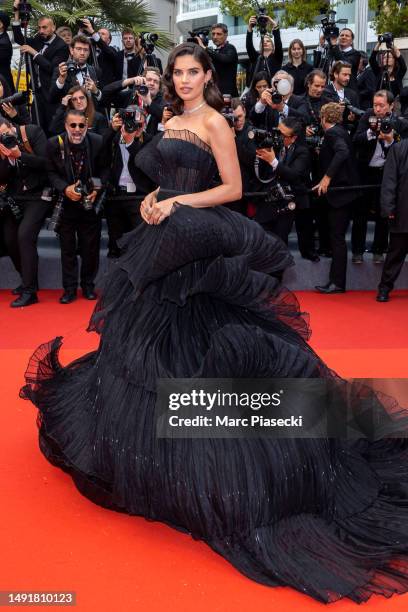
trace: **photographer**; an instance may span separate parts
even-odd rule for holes
[[[60,303],[69,304],[77,298],[78,275],[77,244],[81,259],[80,280],[83,296],[89,300],[95,300],[94,284],[99,264],[99,256],[101,225],[101,219],[95,208],[95,202],[98,194],[96,188],[99,179],[102,185],[106,185],[107,171],[106,152],[103,147],[103,138],[99,135],[87,132],[86,113],[76,110],[68,110],[65,119],[65,134],[51,138],[48,142],[47,153],[47,165],[49,178],[52,185],[63,198],[62,212],[58,229],[60,239],[61,251],[62,277],[64,292],[60,299]]]
[[[66,26],[62,26],[56,29],[56,33],[68,46],[70,45],[72,41],[73,35],[71,28],[70,28]]]
[[[105,204],[105,213],[108,227],[109,239],[109,248],[108,257],[119,257],[121,253],[117,242],[123,234],[135,228],[142,220],[140,214],[140,201],[135,199],[135,196],[145,195],[153,190],[154,186],[146,176],[136,167],[134,162],[136,154],[141,150],[144,144],[143,135],[145,116],[141,109],[136,107],[128,107],[125,111],[114,115],[109,129],[104,136],[104,149],[108,156],[108,164],[110,168],[109,179],[109,198]]]
[[[11,69],[11,64],[13,52],[12,45],[7,31],[10,24],[10,17],[4,12],[0,10],[0,76],[1,74],[7,83],[12,93],[14,93],[15,89]]]
[[[260,101],[260,97],[263,91],[271,88],[271,82],[268,73],[262,71],[255,74],[252,80],[251,86],[247,92],[241,96],[247,114],[250,113],[257,102]]]
[[[265,203],[258,206],[256,220],[262,224],[265,229],[278,235],[288,245],[288,237],[295,219],[298,236],[299,246],[302,256],[313,261],[320,260],[313,251],[313,234],[310,230],[312,225],[304,218],[308,216],[309,204],[309,198],[307,191],[310,186],[310,178],[311,162],[310,153],[306,145],[302,143],[303,129],[302,123],[295,118],[288,117],[281,120],[278,127],[282,138],[283,145],[277,156],[273,148],[267,149],[258,149],[256,155],[271,166],[275,177],[280,183],[287,184],[293,193],[296,206],[295,210],[288,210],[278,215],[274,214],[275,208],[272,203]]]
[[[408,120],[397,117],[393,112],[394,99],[391,92],[387,90],[380,90],[375,93],[373,101],[373,108],[369,109],[360,120],[353,141],[356,149],[360,174],[363,184],[372,185],[381,185],[384,166],[389,149],[399,137],[404,138],[408,137]],[[381,264],[384,259],[383,255],[387,249],[388,243],[388,221],[380,216],[379,188],[361,193],[361,197],[355,210],[352,232],[353,263],[362,263],[366,245],[367,224],[369,216],[373,216],[375,220],[375,229],[372,250],[374,263]]]
[[[342,61],[338,61],[333,64],[331,71],[331,80],[327,87],[325,88],[324,93],[325,96],[333,101],[344,105],[343,125],[351,131],[358,120],[357,115],[350,110],[348,106],[355,107],[358,111],[359,101],[358,94],[348,86],[351,78],[351,65]]]
[[[163,72],[162,67],[161,60],[152,53],[146,53],[145,48],[149,44],[140,37],[136,37],[133,31],[129,29],[125,29],[122,33],[122,39],[123,51],[117,52],[116,59],[116,79],[120,79],[124,80],[130,78],[142,75],[143,71],[149,66],[155,66],[159,68],[160,74]]]
[[[273,40],[269,34],[261,34],[261,46],[259,52],[255,50],[253,43],[253,28],[257,26],[259,19],[255,16],[251,16],[248,23],[248,28],[246,36],[246,48],[249,59],[251,63],[247,72],[247,86],[250,86],[254,73],[262,71],[267,72],[271,80],[277,71],[281,69],[283,60],[283,51],[280,32],[277,22],[267,15],[260,17],[265,19],[265,27],[268,23],[272,31]]]
[[[379,42],[375,46],[369,58],[369,64],[376,78],[376,90],[387,89],[392,92],[394,98],[399,95],[403,86],[403,79],[407,71],[407,67],[404,59],[399,49],[394,45],[392,35],[388,33],[379,36]],[[386,42],[387,49],[380,50],[381,42]]]
[[[327,84],[327,78],[324,72],[318,69],[315,69],[308,74],[305,80],[306,93],[301,97],[301,101],[297,109],[300,114],[302,115],[307,127],[306,130],[306,136],[313,136],[315,128],[320,125],[320,111],[322,106],[330,101],[325,92]]]
[[[16,125],[24,125],[30,123],[31,121],[30,115],[26,107],[26,96],[22,93],[12,94],[8,84],[0,74],[0,116],[10,121]],[[14,104],[12,103],[14,98]]]
[[[6,197],[12,198],[12,205],[2,209],[1,215],[3,223],[4,239],[13,262],[22,279],[21,285],[12,292],[17,298],[11,303],[11,307],[21,307],[37,303],[38,267],[37,239],[44,220],[49,210],[49,202],[41,198],[48,182],[45,166],[46,162],[46,137],[41,127],[35,125],[13,126],[7,119],[0,119],[0,162],[3,190],[0,198],[3,205]]]
[[[255,105],[250,114],[250,119],[254,126],[263,128],[269,131],[273,128],[278,126],[280,119],[288,116],[293,117],[302,118],[301,113],[295,108],[288,103],[291,98],[293,90],[294,80],[289,74],[282,70],[276,72],[270,89],[266,89],[262,92],[259,100]]]
[[[70,58],[67,62],[61,62],[54,72],[50,94],[51,101],[55,103],[61,102],[62,98],[67,95],[72,86],[79,85],[85,87],[92,95],[96,106],[102,97],[102,93],[98,87],[100,75],[100,70],[93,67],[88,62],[91,50],[91,44],[88,38],[82,35],[77,35],[73,39],[69,48]]]
[[[337,45],[332,46],[331,51],[333,59],[337,61],[341,61],[349,63],[351,66],[351,76],[349,84],[349,87],[353,89],[357,92],[357,76],[360,60],[360,52],[355,49],[353,45],[354,37],[354,33],[348,28],[343,28],[339,34]]]
[[[69,49],[65,42],[60,37],[56,35],[56,25],[52,18],[48,17],[41,17],[38,21],[38,33],[33,37],[24,37],[19,16],[19,0],[16,0],[14,11],[14,20],[12,24],[12,28],[15,42],[20,46],[21,53],[27,53],[32,56],[35,84],[35,93],[39,115],[40,124],[47,135],[49,119],[54,113],[56,108],[50,97],[50,92],[53,73],[60,63],[65,61],[69,54]]]
[[[214,66],[216,73],[217,84],[222,94],[228,94],[234,97],[238,97],[237,82],[236,84],[237,76],[238,56],[236,48],[227,41],[228,33],[228,29],[226,25],[222,23],[218,23],[212,26],[211,31],[212,41],[216,48],[212,49],[205,46],[201,38],[197,35],[196,41],[202,48],[206,50],[210,57]]]
[[[93,63],[95,68],[98,67],[100,71],[100,82],[101,88],[113,82],[119,78],[117,74],[117,52],[110,44],[112,40],[112,36],[108,29],[102,28],[95,32],[94,28],[90,20],[85,18],[80,21],[80,32],[89,37],[94,48],[93,57],[94,61]]]
[[[356,197],[355,191],[351,189],[331,192],[329,188],[338,187],[350,187],[359,183],[353,152],[351,138],[341,124],[343,117],[343,106],[336,103],[330,103],[323,106],[321,110],[321,122],[324,132],[324,137],[319,157],[321,176],[320,182],[313,188],[318,196],[325,195],[328,206],[328,218],[332,258],[328,284],[316,286],[317,291],[324,294],[344,293],[346,285],[347,257],[347,248],[345,236],[351,217],[351,205]]]
[[[289,62],[283,66],[283,69],[294,78],[294,84],[293,93],[297,96],[303,95],[306,92],[305,79],[309,73],[313,70],[313,66],[306,62],[306,50],[303,42],[299,39],[293,39],[289,45],[288,52]]]
[[[366,110],[372,106],[374,92],[380,89],[376,85],[377,80],[368,62],[368,57],[366,53],[360,51],[360,62],[357,77],[357,85],[359,96],[361,109]]]
[[[57,110],[50,124],[49,130],[52,135],[62,134],[65,129],[65,116],[67,109],[73,109],[82,111],[86,114],[88,131],[92,130],[93,133],[103,135],[108,128],[108,123],[105,115],[95,110],[95,108],[92,97],[86,88],[76,85],[70,89],[67,95],[62,99],[61,104]]]
[[[390,229],[390,242],[384,265],[376,299],[380,302],[388,302],[390,293],[401,271],[408,252],[408,186],[407,182],[408,174],[408,141],[404,140],[391,148],[385,165],[383,181],[381,191],[381,215],[388,220]]]

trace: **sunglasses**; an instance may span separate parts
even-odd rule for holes
[[[82,123],[71,123],[70,122],[69,127],[73,129],[77,128],[84,129],[86,126],[86,124],[81,122]]]

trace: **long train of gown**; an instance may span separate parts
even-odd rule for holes
[[[325,377],[336,384],[341,394],[347,384],[334,374],[306,343],[310,330],[294,296],[281,288],[270,273],[282,270],[293,262],[283,242],[264,232],[259,225],[225,208],[198,209],[182,206],[159,226],[142,225],[125,237],[126,252],[113,266],[88,328],[101,334],[99,349],[62,368],[58,359],[61,337],[39,347],[29,362],[22,397],[29,399],[39,408],[40,448],[49,461],[70,473],[82,494],[105,507],[167,523],[204,541],[249,578],[270,586],[289,585],[325,603],[344,597],[362,603],[375,592],[387,596],[408,590],[408,445],[406,437],[350,440],[334,439],[163,439],[155,437],[156,378],[222,378]],[[192,133],[172,131],[145,147],[136,162],[165,189],[197,191],[207,188],[216,168],[209,148]],[[408,413],[390,401],[379,407],[388,413],[391,432],[408,432]],[[354,409],[363,422],[368,392],[365,388]]]

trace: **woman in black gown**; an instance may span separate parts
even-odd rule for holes
[[[404,593],[408,587],[408,447],[405,437],[345,439],[166,439],[156,437],[155,403],[157,378],[224,378],[323,377],[337,385],[339,395],[351,396],[350,387],[327,368],[306,342],[310,331],[293,295],[281,289],[271,274],[293,263],[285,245],[253,222],[218,204],[240,198],[241,185],[232,132],[218,110],[223,103],[212,80],[212,67],[206,52],[196,45],[185,42],[171,53],[164,79],[177,112],[164,131],[137,156],[137,163],[160,187],[142,202],[143,224],[125,237],[126,251],[113,267],[88,328],[101,334],[99,349],[62,368],[58,360],[61,338],[40,346],[30,360],[21,394],[39,407],[40,448],[49,461],[70,473],[80,492],[102,506],[166,523],[204,541],[247,576],[268,586],[289,585],[326,603],[346,596],[359,603],[376,594]],[[407,414],[394,403],[384,407],[372,392],[364,388],[354,409],[362,427],[372,405],[389,416],[389,433],[407,431]],[[223,185],[208,190],[218,165]]]

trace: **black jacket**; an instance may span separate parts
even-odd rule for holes
[[[358,184],[358,175],[354,158],[351,139],[346,130],[341,125],[336,125],[325,131],[324,139],[320,149],[319,160],[321,175],[327,175],[332,179],[329,187],[344,187]],[[329,188],[326,198],[330,205],[336,208],[346,205],[353,201],[357,196],[357,192],[352,190],[348,190],[336,192],[331,192]]]
[[[389,228],[392,233],[408,233],[408,140],[404,140],[392,146],[387,158],[384,170],[381,192],[381,213],[383,217],[395,216],[395,220],[390,220]]]
[[[120,177],[123,169],[123,162],[119,144],[120,138],[120,133],[110,128],[104,133],[103,143],[104,151],[109,169],[109,176],[108,180],[110,191],[115,192],[115,188],[118,186]],[[153,182],[135,165],[135,157],[138,152],[141,151],[145,143],[141,142],[136,138],[128,148],[129,155],[128,166],[128,170],[136,187],[138,194],[146,194],[154,190],[155,186]]]
[[[13,51],[11,42],[7,32],[2,32],[0,35],[0,73],[8,83],[13,94],[15,89],[11,71],[11,63]]]
[[[270,74],[270,78],[282,67],[283,57],[283,51],[279,27],[272,31],[274,42],[274,53],[265,58],[263,57],[258,61],[260,55],[259,51],[256,51],[253,44],[253,32],[247,31],[246,38],[246,48],[250,62],[251,62],[246,74],[246,85],[249,87],[255,73],[255,67],[257,72],[264,71]]]
[[[313,66],[308,63],[303,61],[299,66],[295,66],[290,62],[281,67],[284,70],[294,78],[294,88],[293,93],[296,95],[301,95],[306,92],[305,81],[306,76],[313,70]]]
[[[118,52],[112,46],[108,45],[100,38],[96,42],[93,38],[91,40],[94,47],[97,60],[97,64],[100,70],[100,87],[102,88],[112,82],[120,78],[122,76],[117,74],[117,56]]]
[[[53,73],[60,63],[66,61],[69,55],[69,49],[65,42],[57,35],[54,40],[42,54],[40,52],[32,61],[34,67],[38,66],[42,93],[46,100],[49,100],[51,86]],[[38,34],[33,37],[27,37],[27,43],[39,52],[44,48],[44,41]],[[20,26],[12,26],[15,42],[20,45],[25,44],[24,37]]]
[[[350,87],[345,87],[344,92],[345,98],[350,102],[353,107],[359,108],[359,100],[358,93]],[[331,82],[324,90],[323,94],[333,102],[340,103],[343,101],[339,96],[337,91]],[[354,130],[357,125],[357,116],[353,123],[349,122],[348,118],[350,111],[345,107],[343,117],[343,125],[350,130]]]
[[[254,139],[248,139],[248,133],[253,127],[251,123],[247,122],[246,121],[242,130],[235,130],[235,140],[241,173],[243,189],[243,193],[262,190],[261,184],[257,181],[254,168],[257,147]]]
[[[395,79],[389,82],[389,88],[395,97],[399,95],[403,86],[403,79],[407,70],[407,66],[403,57],[402,54],[396,59],[396,70]],[[376,78],[376,91],[383,89],[387,89],[383,81],[383,72],[378,63],[378,51],[373,50],[369,59],[369,64]]]
[[[49,133],[53,135],[61,134],[65,132],[64,117],[67,110],[65,106],[61,104],[58,108],[52,119],[49,125]],[[98,134],[103,135],[108,128],[108,122],[106,116],[96,110],[92,127],[88,125],[88,131],[90,130],[94,133]]]
[[[142,57],[138,54],[134,54],[132,58],[128,62],[127,78],[138,76],[143,74],[144,68],[145,59],[148,66],[157,66],[162,74],[163,70],[161,60],[153,54]],[[123,79],[123,68],[125,53],[124,49],[116,53],[115,64],[115,80],[119,80]]]
[[[262,113],[257,113],[255,110],[255,105],[251,111],[250,110],[249,118],[252,124],[257,128],[264,129],[269,131],[273,128],[278,127],[280,120],[280,116],[278,111],[274,109],[267,105]],[[287,115],[290,117],[296,118],[300,120],[303,120],[301,113],[295,108],[288,105],[289,110]]]
[[[13,172],[9,182],[9,193],[18,200],[19,195],[39,194],[48,183],[48,179],[46,171],[46,156],[47,140],[42,128],[36,125],[30,124],[26,126],[26,137],[34,153],[28,153],[23,144],[23,139],[20,126],[16,126],[21,156],[17,161]]]
[[[207,51],[215,67],[217,84],[222,94],[229,94],[233,97],[237,97],[238,93],[236,81],[237,77],[238,55],[235,46],[227,42],[219,49],[215,49],[207,48]]]
[[[374,154],[377,143],[377,138],[368,139],[367,131],[370,126],[369,121],[369,117],[374,116],[374,110],[370,107],[361,118],[358,124],[356,133],[353,138],[353,141],[360,166],[364,167],[368,166]],[[408,137],[408,119],[391,115],[400,136],[404,139]]]
[[[373,71],[369,65],[364,70],[357,75],[357,85],[360,101],[360,109],[366,110],[372,107],[373,101],[373,95],[377,90],[377,80],[375,75]]]
[[[54,71],[52,78],[50,91],[49,94],[49,99],[51,103],[59,103],[65,95],[67,95],[70,89],[74,86],[80,84],[75,75],[68,75],[65,81],[64,86],[60,89],[57,87],[56,82],[59,76],[58,66]],[[95,82],[98,87],[101,76],[101,71],[90,64],[86,64],[85,67],[87,73],[94,82]],[[93,94],[93,99],[96,106],[99,102]]]
[[[323,93],[321,97],[317,98],[312,98],[306,92],[301,98],[301,103],[297,106],[296,110],[301,114],[305,124],[308,126],[314,124],[320,123],[320,110],[323,105],[327,103],[333,101]]]
[[[64,159],[62,159],[61,150],[58,136],[49,139],[47,145],[47,170],[49,179],[51,184],[59,193],[63,193],[66,187],[75,183],[70,160],[67,136],[63,134]],[[103,137],[97,134],[87,133],[85,140],[90,166],[87,170],[89,177],[93,176],[101,178],[102,185],[106,185],[109,172],[109,169],[103,145]]]
[[[351,78],[348,86],[358,92],[357,81],[357,75],[361,56],[360,52],[353,48],[348,51],[342,51],[338,45],[336,45],[331,47],[331,54],[335,61],[339,61],[340,60],[351,64],[351,72],[352,70]]]

